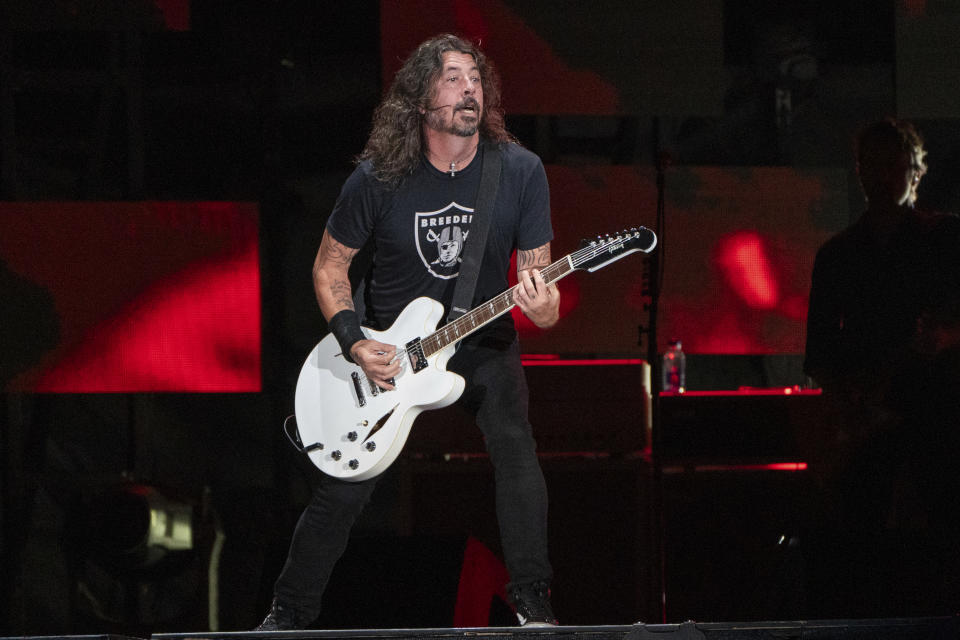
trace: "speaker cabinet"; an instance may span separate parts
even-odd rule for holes
[[[666,466],[663,477],[663,536],[667,619],[673,621],[688,620],[747,620],[799,618],[803,615],[803,570],[801,554],[804,497],[809,488],[809,477],[805,471],[787,471],[759,468],[755,465],[714,465],[698,467]]]

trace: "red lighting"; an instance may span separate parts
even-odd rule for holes
[[[665,396],[702,397],[759,396],[784,395],[802,396],[821,395],[822,389],[804,389],[797,386],[792,387],[782,387],[766,388],[744,387],[734,390],[720,390],[686,391],[682,393],[660,391],[658,395]]]
[[[746,472],[761,471],[794,472],[806,471],[809,468],[807,462],[777,462],[775,463],[742,463],[720,464],[709,464],[695,465],[692,469],[695,472],[722,472],[737,471]],[[691,468],[685,467],[669,467],[664,469],[664,473],[687,473]]]
[[[775,309],[779,301],[779,286],[768,256],[768,252],[762,237],[758,233],[751,231],[740,231],[719,239],[716,250],[716,261],[726,281],[737,295],[751,308],[763,310]]]
[[[804,462],[784,462],[780,463],[771,463],[760,466],[765,470],[780,471],[802,471],[807,470],[808,465]]]
[[[454,628],[471,628],[488,626],[490,622],[490,614],[494,596],[506,601],[505,585],[509,580],[509,576],[502,561],[483,544],[472,536],[468,538],[464,553],[454,612]]]
[[[580,288],[576,276],[569,276],[556,283],[561,296],[560,302],[559,317],[562,319],[572,312],[579,305],[580,297]],[[545,331],[539,328],[523,314],[519,307],[514,307],[511,311],[518,332],[521,338],[541,335]],[[514,252],[509,269],[510,276],[509,281],[511,287],[517,284],[516,273],[516,256]]]
[[[155,0],[156,5],[162,14],[166,28],[173,31],[186,31],[190,30],[190,0]]]
[[[41,376],[34,389],[39,392],[121,392],[138,390],[215,392],[234,391],[256,392],[260,390],[260,353],[250,347],[259,343],[260,325],[257,251],[255,246],[232,260],[197,266],[155,284],[128,304],[128,308],[92,329],[81,343]]]
[[[552,354],[537,354],[533,355],[522,355],[522,364],[525,366],[599,366],[622,365],[641,365],[646,363],[641,359],[611,359],[607,358],[587,359],[561,359],[558,355]]]
[[[251,203],[155,202],[0,202],[0,266],[17,276],[22,316],[4,324],[8,332],[14,331],[24,355],[10,379],[4,380],[7,391],[91,393],[151,392],[260,392],[260,293],[257,206]],[[33,326],[55,327],[39,337],[29,330]]]

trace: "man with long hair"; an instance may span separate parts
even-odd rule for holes
[[[421,44],[404,63],[375,114],[373,130],[353,174],[347,179],[328,221],[313,269],[315,292],[321,310],[343,351],[382,389],[392,389],[401,369],[396,346],[365,338],[360,323],[378,330],[387,330],[408,303],[423,295],[450,306],[462,262],[450,254],[439,259],[439,239],[460,236],[467,247],[485,159],[499,152],[502,169],[473,300],[475,306],[507,290],[511,253],[517,251],[518,285],[512,290],[513,302],[540,328],[552,327],[559,318],[559,293],[555,285],[547,285],[538,270],[550,264],[551,227],[548,186],[541,161],[519,145],[505,128],[496,73],[477,46],[453,35],[440,35]],[[552,572],[547,553],[547,493],[527,415],[528,395],[513,321],[508,313],[461,342],[448,367],[467,380],[461,404],[474,414],[495,471],[496,507],[504,558],[512,582],[506,587],[521,624],[556,625],[548,594]],[[334,565],[347,544],[350,528],[372,493],[376,481],[346,482],[324,477],[296,527],[286,564],[276,583],[271,611],[258,630],[303,629],[317,619],[322,595]],[[370,241],[376,249],[366,282],[364,318],[356,312],[348,272],[353,257]]]

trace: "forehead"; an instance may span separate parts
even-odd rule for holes
[[[895,166],[901,163],[910,164],[921,151],[917,148],[905,149],[901,141],[890,138],[882,138],[871,140],[865,140],[860,149],[858,161],[862,165],[881,166]]]
[[[469,70],[478,68],[476,62],[472,55],[456,51],[447,51],[442,54],[441,62],[443,72],[454,70]]]

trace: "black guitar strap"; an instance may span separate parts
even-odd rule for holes
[[[499,185],[502,166],[502,157],[498,146],[493,143],[485,143],[481,163],[481,176],[478,194],[473,214],[469,235],[464,248],[461,265],[447,319],[448,323],[465,314],[470,310],[484,252],[494,205]]]

